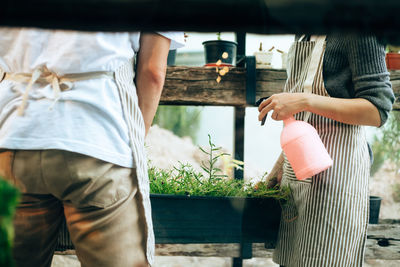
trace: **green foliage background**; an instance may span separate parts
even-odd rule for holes
[[[10,267],[15,265],[12,258],[12,251],[13,229],[13,217],[18,200],[19,193],[16,189],[7,182],[0,177],[0,266]]]
[[[400,171],[400,111],[391,111],[388,121],[381,129],[379,136],[375,136],[374,141],[372,145],[372,149],[374,154],[374,162],[371,168],[371,177],[383,166],[384,161],[390,161],[395,167],[395,171]],[[395,202],[400,202],[400,181],[392,186],[392,197]]]
[[[152,124],[156,124],[162,128],[170,130],[176,135],[181,137],[188,136],[192,138],[193,142],[196,142],[197,137],[197,133],[200,127],[201,113],[202,107],[188,106],[159,106],[155,117]]]
[[[372,144],[372,148],[374,156],[374,162],[371,168],[371,175],[373,176],[382,166],[385,161],[388,160],[393,163],[397,169],[400,169],[400,111],[392,111],[389,116],[387,123],[382,127],[379,137],[375,136]]]

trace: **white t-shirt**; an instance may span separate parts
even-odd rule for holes
[[[46,83],[35,83],[29,95],[28,104],[25,109],[24,116],[17,116],[17,109],[22,101],[22,95],[25,91],[27,84],[4,79],[0,84],[0,148],[27,150],[42,149],[57,149],[71,151],[83,154],[126,167],[133,167],[132,152],[130,148],[127,126],[123,117],[117,85],[113,79],[101,78],[74,82],[72,89],[61,93],[61,97],[50,111],[50,107],[54,102],[54,94],[52,86]],[[28,28],[6,28],[0,27],[0,68],[4,71],[10,73],[31,73],[37,68],[46,66],[49,70],[61,76],[65,74],[98,71],[114,71],[128,60],[132,58],[139,49],[140,32],[131,33],[125,32],[115,33],[91,32],[82,32],[59,30],[47,30]],[[175,49],[183,46],[183,33],[173,32],[158,33],[172,40],[170,49]]]

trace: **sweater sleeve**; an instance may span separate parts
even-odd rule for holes
[[[352,80],[354,85],[355,95],[356,98],[362,98],[366,99],[376,106],[379,112],[381,120],[381,126],[385,123],[392,108],[393,103],[395,99],[390,81],[389,74],[386,67],[384,46],[377,41],[376,37],[370,36],[355,35],[347,37],[346,46],[347,56],[352,74]]]

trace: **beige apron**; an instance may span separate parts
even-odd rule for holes
[[[142,203],[143,210],[138,212],[143,212],[145,216],[147,243],[147,247],[146,254],[149,264],[153,265],[154,257],[155,241],[152,222],[150,196],[150,191],[147,167],[147,159],[144,146],[145,140],[145,126],[142,114],[139,106],[136,88],[134,82],[134,77],[133,62],[131,61],[127,64],[125,64],[116,70],[115,75],[115,79],[119,90],[123,111],[129,132],[130,146],[133,152],[134,162],[136,167],[139,193],[141,194]]]
[[[42,82],[51,84],[54,92],[54,100],[53,105],[59,100],[61,91],[70,90],[73,86],[73,82],[83,80],[101,78],[107,78],[114,79],[118,87],[124,118],[128,128],[129,133],[130,146],[132,151],[137,174],[138,186],[141,202],[139,206],[139,213],[144,215],[145,223],[146,227],[144,235],[147,236],[146,248],[146,254],[149,264],[152,264],[154,259],[154,246],[155,242],[152,223],[150,197],[149,196],[149,182],[147,170],[147,160],[144,146],[145,132],[144,120],[139,107],[134,78],[133,60],[130,60],[123,64],[114,72],[108,72],[104,71],[70,74],[59,76],[45,68],[37,69],[32,73],[20,73],[12,74],[1,72],[0,82],[3,79],[28,83],[27,87],[23,95],[23,99],[18,111],[18,115],[23,115],[27,102],[28,96],[32,86],[36,82]]]
[[[302,181],[297,180],[291,167],[285,156],[283,168],[282,186],[289,186],[293,192],[288,204],[283,207],[282,216],[277,245],[274,254],[274,261],[286,267],[307,267],[312,266],[347,267],[362,266],[366,239],[368,220],[368,202],[369,196],[368,185],[370,162],[364,128],[360,126],[344,124],[312,113],[307,121],[316,128],[328,152],[333,160],[333,166],[324,172]],[[307,92],[307,84],[311,84],[312,93],[329,97],[324,85],[323,74],[323,59],[325,42],[322,43],[322,49],[317,49],[318,40],[295,42],[289,52],[288,79],[285,86],[285,92]],[[304,120],[307,113],[303,112],[295,115],[296,119]],[[315,68],[315,75],[311,75]]]

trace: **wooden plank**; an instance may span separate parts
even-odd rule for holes
[[[365,258],[368,259],[395,260],[400,260],[400,224],[382,224],[374,225],[370,224],[368,227],[368,233]],[[156,256],[186,256],[209,257],[230,257],[235,258],[240,257],[240,243],[221,243],[219,244],[156,244]],[[258,257],[263,258],[272,257],[273,249],[266,249],[264,243],[252,243],[253,257]],[[56,254],[67,255],[75,254],[75,250],[68,250],[63,252],[56,252]]]
[[[374,225],[370,224],[368,228],[368,235],[366,247],[366,259],[398,260],[400,260],[400,224],[382,224]],[[179,244],[156,244],[156,256],[182,256],[215,257],[240,257],[239,253],[240,249],[240,244],[236,243],[237,244],[228,243],[230,244],[191,244],[187,245]],[[253,253],[253,257],[260,257],[264,258],[268,257],[272,257],[273,249],[266,249],[263,243],[252,243]]]
[[[222,244],[156,244],[156,256],[185,256],[208,257],[228,257],[235,258],[240,257],[240,243],[224,243]],[[273,249],[265,249],[264,243],[252,243],[253,257],[272,257]]]
[[[400,20],[398,14],[400,4],[399,0],[371,0],[367,1],[353,0],[339,0],[335,1],[325,0],[270,0],[266,1],[254,0],[190,0],[102,0],[98,1],[88,0],[3,0],[0,21],[0,25],[74,29],[85,30],[109,30],[120,31],[153,30],[212,31],[236,31],[264,33],[291,33],[332,32],[340,30],[352,30],[356,32],[373,32],[400,41],[398,37],[400,26]]]
[[[242,68],[230,68],[230,70],[222,79],[218,84],[216,80],[218,76],[215,68],[193,67],[168,67],[167,75],[161,100],[161,104],[186,104],[209,105],[220,105],[245,106],[245,70]]]
[[[222,79],[220,83],[217,83],[216,79],[218,75],[215,68],[193,67],[186,67],[181,66],[177,67],[168,67],[166,80],[160,104],[202,105],[216,105],[237,106],[242,107],[246,106],[245,96],[246,80],[245,68],[230,68],[230,70]],[[282,92],[287,77],[285,70],[265,69],[257,69],[256,81],[256,97],[269,96],[275,93]],[[391,75],[391,80],[397,100],[393,108],[400,111],[400,71],[390,71]]]
[[[400,224],[380,224],[376,225],[369,225],[368,232],[368,237],[366,247],[366,258],[373,259],[398,260],[400,260]]]
[[[400,260],[400,224],[382,224],[374,225],[370,224],[368,227],[368,234],[365,256],[366,259],[397,260]],[[156,256],[185,256],[208,257],[240,257],[240,244],[190,244],[186,245],[180,244],[156,244]],[[263,258],[272,257],[273,249],[266,249],[263,243],[253,243],[253,258]]]

